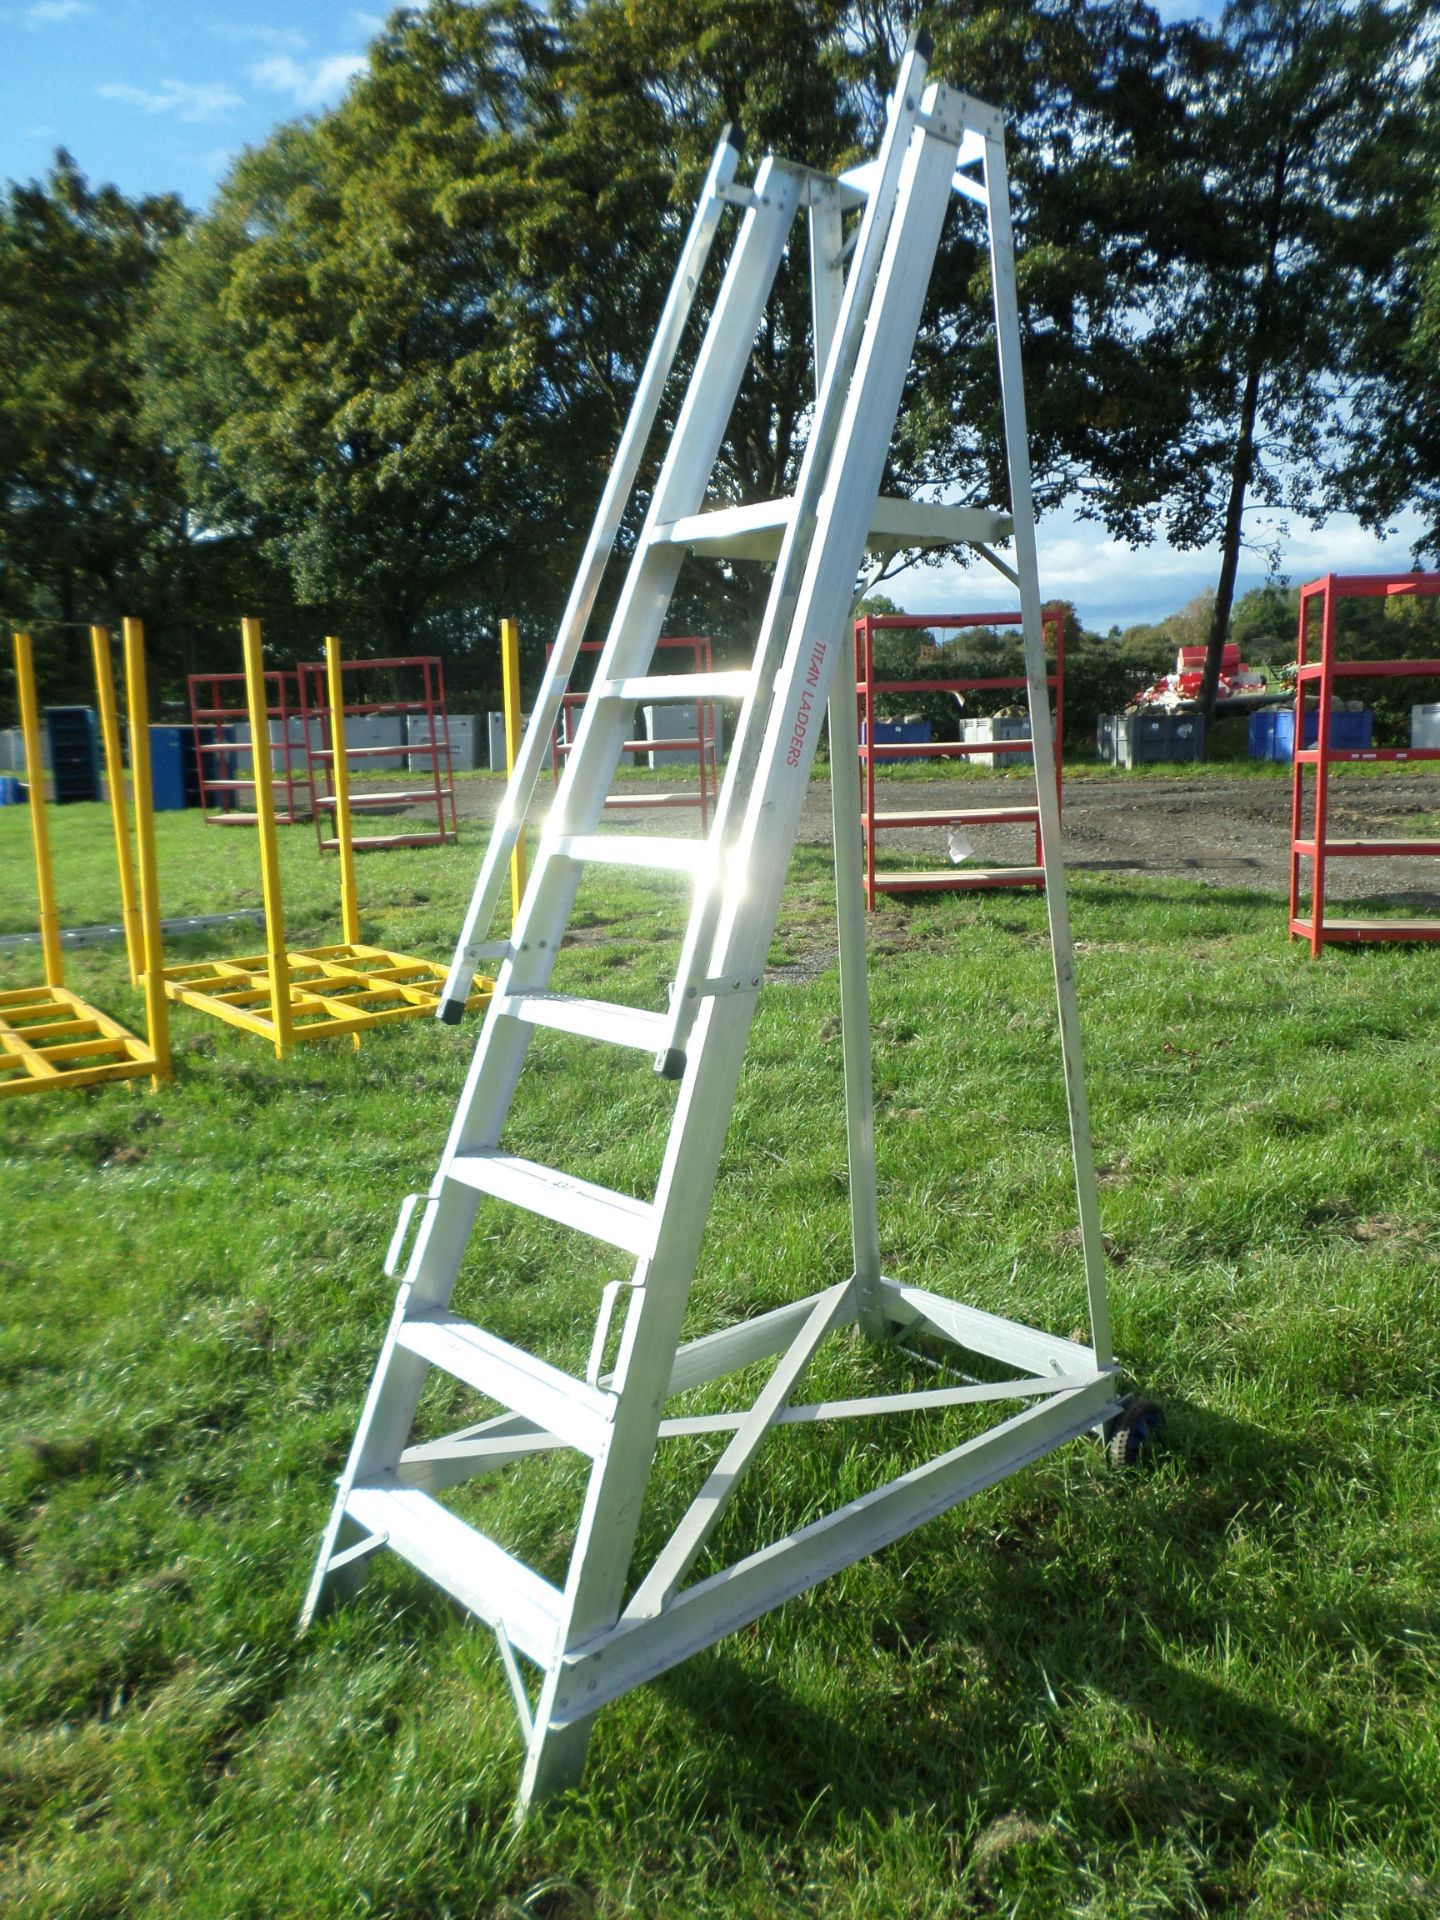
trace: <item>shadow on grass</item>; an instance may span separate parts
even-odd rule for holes
[[[1367,1837],[1379,1847],[1418,1818],[1416,1787],[1374,1742],[1343,1737],[1326,1717],[1327,1684],[1351,1670],[1373,1670],[1440,1627],[1440,1610],[1397,1611],[1355,1579],[1341,1604],[1305,1590],[1304,1512],[1288,1496],[1332,1464],[1324,1450],[1174,1401],[1165,1451],[1153,1468],[1118,1476],[1102,1497],[1144,1507],[1141,1527],[1096,1515],[1097,1554],[1066,1552],[1054,1523],[1026,1516],[973,1556],[952,1592],[896,1587],[894,1611],[871,1618],[878,1665],[903,1668],[889,1711],[854,1720],[797,1698],[784,1682],[763,1686],[724,1646],[655,1683],[698,1730],[686,1768],[688,1793],[765,1834],[787,1829],[802,1810],[809,1830],[833,1837],[855,1821],[968,1806],[1057,1814],[1081,1850],[1203,1828],[1212,1869],[1224,1879],[1242,1873],[1252,1848],[1271,1830]],[[1233,1573],[1231,1530],[1241,1515],[1273,1535],[1285,1596],[1256,1592]],[[1037,1719],[1055,1742],[1075,1747],[1077,1764],[1043,1771],[1031,1751]],[[1278,1640],[1293,1675],[1293,1698],[1275,1699]],[[1249,1670],[1264,1671],[1269,1686],[1244,1684]]]

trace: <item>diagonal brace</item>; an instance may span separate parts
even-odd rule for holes
[[[854,1317],[853,1278],[824,1291],[748,1413],[743,1418],[729,1444],[624,1612],[626,1620],[653,1617],[670,1601],[721,1518],[777,1416],[782,1412],[821,1341],[840,1323]]]

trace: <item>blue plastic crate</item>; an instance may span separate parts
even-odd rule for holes
[[[1251,757],[1267,758],[1286,763],[1294,760],[1294,709],[1283,708],[1251,716],[1250,747]],[[1373,743],[1374,710],[1332,712],[1329,744],[1332,750],[1351,751],[1369,750]],[[1304,746],[1311,749],[1318,740],[1318,712],[1310,711],[1305,715]],[[1257,737],[1268,739],[1268,751],[1256,753]],[[1257,722],[1265,722],[1264,728],[1257,730]]]
[[[876,721],[875,732],[875,760],[905,758],[910,756],[887,754],[884,750],[887,745],[917,745],[930,743],[932,739],[932,725],[929,721],[907,722],[892,722]],[[862,743],[866,740],[866,724],[862,723],[861,733]]]

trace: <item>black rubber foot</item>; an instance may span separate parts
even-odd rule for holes
[[[438,1017],[442,1023],[453,1026],[461,1023],[465,1010],[465,1004],[463,1000],[446,1000],[441,1003],[439,1010]]]
[[[1157,1403],[1138,1395],[1131,1395],[1125,1401],[1120,1412],[1104,1424],[1103,1435],[1108,1460],[1111,1466],[1120,1469],[1132,1467],[1151,1454],[1159,1438],[1165,1422],[1164,1412]]]
[[[668,1049],[658,1065],[657,1070],[661,1078],[672,1081],[677,1081],[683,1078],[686,1066],[686,1054],[682,1049]]]

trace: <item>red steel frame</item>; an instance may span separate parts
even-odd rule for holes
[[[699,792],[607,796],[604,805],[608,810],[641,807],[699,807],[701,832],[707,831],[712,797],[718,793],[718,779],[713,701],[699,699],[696,703],[696,729],[694,735],[627,741],[621,751],[654,753],[695,752],[698,760]],[[561,712],[551,744],[552,772],[558,781],[563,760],[572,749],[569,722],[570,710],[584,707],[588,694],[583,690],[565,692]],[[712,668],[711,641],[705,636],[661,637],[656,644],[656,654],[667,649],[690,649],[695,674],[708,674]],[[603,650],[604,641],[582,642],[581,654],[597,654]],[[554,648],[547,646],[547,661]]]
[[[371,758],[399,756],[407,768],[414,757],[429,758],[433,779],[426,787],[382,792],[351,786],[349,803],[351,814],[417,803],[432,794],[436,813],[436,829],[351,837],[351,844],[357,851],[444,843],[459,836],[442,662],[435,656],[398,657],[340,661],[340,674],[411,670],[420,674],[420,696],[411,700],[345,701],[344,719],[426,715],[427,741],[409,742],[405,726],[398,745],[345,746],[347,766]],[[322,852],[337,849],[339,839],[325,831],[324,816],[335,814],[334,755],[324,663],[303,663],[298,671],[318,843]]]
[[[207,731],[250,725],[244,674],[236,673],[196,673],[188,676],[188,696],[195,747],[201,807],[207,823],[255,825],[256,812],[232,810],[237,791],[253,792],[255,788],[253,754],[250,778],[224,775],[224,756],[251,753],[254,743],[246,739],[203,739]],[[274,670],[264,673],[267,720],[281,721],[281,739],[271,743],[272,769],[278,753],[281,763],[272,778],[277,824],[302,824],[314,808],[314,789],[305,743],[292,738],[291,721],[303,718],[303,697],[297,674]],[[239,704],[229,704],[223,696],[226,689],[238,690]],[[220,774],[211,774],[209,756],[219,755]],[[217,805],[222,797],[230,801],[230,808]]]
[[[856,694],[861,724],[859,752],[864,774],[861,823],[866,855],[866,906],[873,910],[878,892],[970,890],[1028,886],[1043,890],[1045,873],[1038,804],[877,812],[875,801],[876,760],[906,757],[947,757],[987,753],[1033,752],[1033,740],[975,742],[877,743],[877,694],[1025,690],[1025,676],[878,681],[874,678],[873,639],[875,632],[894,629],[953,630],[1021,624],[1019,611],[947,616],[867,615],[856,621]],[[1035,865],[946,871],[876,872],[876,838],[883,829],[1006,823],[1034,822]],[[1053,694],[1053,752],[1058,798],[1062,775],[1064,609],[1047,608],[1041,619],[1054,638],[1055,666],[1046,681]]]
[[[1331,858],[1440,855],[1440,839],[1332,839],[1328,832],[1329,768],[1336,763],[1440,761],[1440,749],[1337,749],[1330,745],[1334,689],[1338,680],[1440,676],[1440,660],[1339,660],[1336,656],[1337,601],[1346,597],[1440,596],[1440,574],[1411,573],[1351,576],[1329,574],[1304,586],[1300,592],[1290,860],[1289,932],[1308,939],[1314,956],[1329,942],[1426,941],[1440,940],[1440,918],[1326,917],[1327,860]],[[1314,818],[1310,832],[1303,828],[1305,769],[1314,767]],[[1313,863],[1309,916],[1301,912],[1301,860]],[[1309,658],[1310,614],[1317,607],[1321,618],[1319,659]],[[1317,713],[1316,746],[1302,747],[1307,712]],[[1316,703],[1307,709],[1307,697],[1313,693]]]

